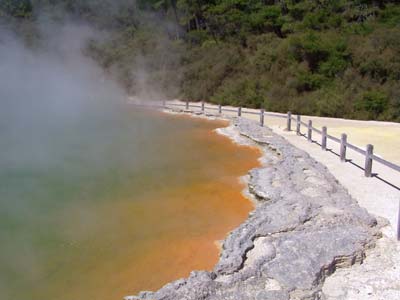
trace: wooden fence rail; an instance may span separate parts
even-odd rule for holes
[[[303,122],[300,115],[296,115],[295,119],[289,111],[286,116],[267,112],[263,109],[258,110],[260,112],[244,110],[240,106],[236,109],[229,108],[225,108],[220,104],[216,107],[207,107],[204,101],[199,105],[190,104],[187,100],[184,104],[178,103],[168,103],[162,100],[162,105],[158,102],[149,104],[137,103],[132,103],[136,105],[155,108],[178,107],[184,107],[188,111],[192,108],[199,108],[203,114],[207,110],[217,110],[219,114],[226,112],[236,113],[239,118],[244,114],[259,115],[259,122],[260,126],[264,126],[264,120],[265,116],[287,119],[286,126],[287,131],[292,131],[292,120],[296,125],[296,133],[297,135],[306,137],[309,142],[313,142],[313,131],[321,135],[321,149],[325,151],[327,150],[327,141],[330,140],[341,145],[339,153],[340,161],[345,162],[347,161],[347,149],[350,149],[364,156],[365,156],[364,173],[365,177],[372,177],[373,175],[372,171],[373,161],[380,163],[400,173],[400,166],[375,155],[373,152],[374,147],[370,144],[367,145],[365,150],[352,144],[347,141],[347,134],[343,133],[340,138],[338,138],[328,134],[328,128],[325,126],[320,129],[313,127],[312,120],[308,120],[308,122]],[[400,241],[400,203],[399,203],[397,238]],[[307,134],[301,134],[301,125],[306,126]]]
[[[365,160],[369,162],[374,160],[396,171],[400,172],[400,166],[386,160],[373,154],[373,145],[367,145],[365,150],[347,142],[347,136],[344,132],[340,139],[331,135],[327,134],[327,127],[323,126],[321,130],[312,126],[312,122],[310,119],[308,123],[301,121],[301,116],[297,115],[296,119],[292,117],[290,112],[288,112],[287,117],[290,116],[293,121],[296,121],[296,133],[301,136],[301,125],[304,125],[307,129],[307,137],[309,141],[311,141],[310,137],[314,131],[321,135],[322,139],[321,142],[321,146],[325,151],[324,147],[326,147],[326,140],[328,139],[340,144],[342,149],[340,152],[344,155],[340,157],[342,161],[346,161],[346,148],[353,150],[358,153],[365,156]],[[372,172],[370,175],[368,170],[365,170],[365,177],[372,177]],[[288,126],[286,129],[288,130]]]

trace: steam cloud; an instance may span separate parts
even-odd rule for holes
[[[99,185],[85,187],[81,193],[80,177],[86,185],[88,178],[97,177],[88,183],[102,181],[113,169],[121,185],[128,184],[122,178],[144,168],[143,164],[150,168],[157,165],[157,154],[148,141],[148,135],[158,135],[157,124],[151,124],[138,113],[134,113],[134,121],[131,114],[125,114],[127,96],[126,91],[99,66],[84,53],[90,40],[102,41],[110,37],[107,33],[76,20],[73,16],[66,17],[62,5],[50,12],[41,10],[39,5],[35,5],[40,8],[34,12],[37,22],[29,29],[33,39],[28,39],[17,34],[12,25],[0,21],[0,218],[2,223],[0,227],[0,299],[14,299],[12,284],[22,281],[29,284],[43,277],[43,254],[38,253],[36,246],[39,242],[32,237],[39,231],[46,232],[48,226],[56,221],[48,219],[49,200],[54,199],[54,205],[68,205],[62,202],[86,192],[91,195],[91,189],[96,189]],[[149,77],[146,59],[138,56],[132,67],[132,78],[135,82],[136,97],[155,100],[163,98],[162,88],[148,85]],[[100,1],[95,0],[86,2],[100,19],[102,14],[119,14],[121,9],[134,8],[134,0],[115,1],[111,0]],[[75,211],[74,222],[79,226],[89,228],[97,221],[81,206]],[[160,52],[165,52],[163,42],[159,41],[157,46]],[[147,153],[140,153],[141,147],[147,148]],[[164,54],[157,63],[164,64]],[[141,21],[151,16],[141,16]],[[139,140],[131,142],[132,136]],[[148,155],[153,158],[149,163]],[[70,238],[63,236],[61,240]],[[61,192],[56,189],[64,188]]]
[[[105,157],[98,154],[105,150],[93,141],[97,132],[102,131],[110,135],[110,144],[115,130],[110,128],[123,110],[126,97],[124,90],[107,76],[101,68],[82,53],[89,39],[102,37],[87,25],[65,22],[61,24],[51,23],[47,21],[39,26],[41,42],[31,47],[25,46],[25,41],[4,26],[0,28],[0,217],[3,223],[0,229],[0,299],[11,299],[9,283],[13,281],[13,276],[19,280],[36,280],[41,271],[41,256],[35,252],[31,235],[25,232],[36,228],[23,229],[22,234],[15,229],[30,223],[35,224],[42,208],[40,199],[50,196],[43,193],[44,182],[40,179],[43,174],[68,174],[67,179],[79,163],[67,165],[66,160],[79,158],[75,150],[85,148],[87,152],[86,163],[94,165]],[[86,141],[78,134],[84,130],[91,139]],[[107,143],[102,135],[100,143]]]

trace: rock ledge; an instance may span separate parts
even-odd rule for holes
[[[192,272],[189,278],[181,279],[166,285],[156,292],[143,292],[136,296],[126,296],[127,300],[151,299],[164,300],[250,300],[325,299],[322,288],[325,278],[340,268],[362,263],[365,257],[365,251],[373,246],[380,233],[376,219],[363,210],[357,203],[329,172],[325,167],[315,161],[306,153],[296,148],[266,127],[260,127],[253,121],[240,118],[234,118],[230,127],[226,129],[227,134],[232,131],[257,143],[264,150],[263,166],[250,171],[248,184],[249,190],[257,199],[256,207],[245,222],[229,234],[223,243],[220,259],[212,272],[200,271]]]

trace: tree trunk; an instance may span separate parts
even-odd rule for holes
[[[180,33],[179,35],[180,28],[179,19],[177,9],[177,1],[175,0],[171,0],[171,6],[172,6],[175,18],[176,26],[175,25],[176,29],[176,38],[179,39],[180,39]]]

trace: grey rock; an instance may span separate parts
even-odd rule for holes
[[[283,291],[261,291],[257,294],[256,299],[257,300],[287,300],[289,299],[289,295],[287,292]]]
[[[306,153],[296,148],[274,133],[268,128],[258,126],[255,122],[235,117],[232,122],[236,130],[242,135],[258,143],[267,155],[264,166],[250,171],[249,190],[257,199],[256,209],[251,213],[246,221],[228,235],[223,243],[222,250],[219,261],[212,272],[192,272],[189,278],[176,281],[165,286],[154,293],[148,292],[142,293],[130,299],[148,299],[167,300],[172,299],[199,300],[229,300],[252,299],[257,300],[322,299],[321,287],[325,279],[337,269],[361,263],[364,259],[366,249],[373,247],[379,235],[376,219],[367,213],[365,209],[359,207],[357,203],[329,172],[325,167],[315,161]]]

